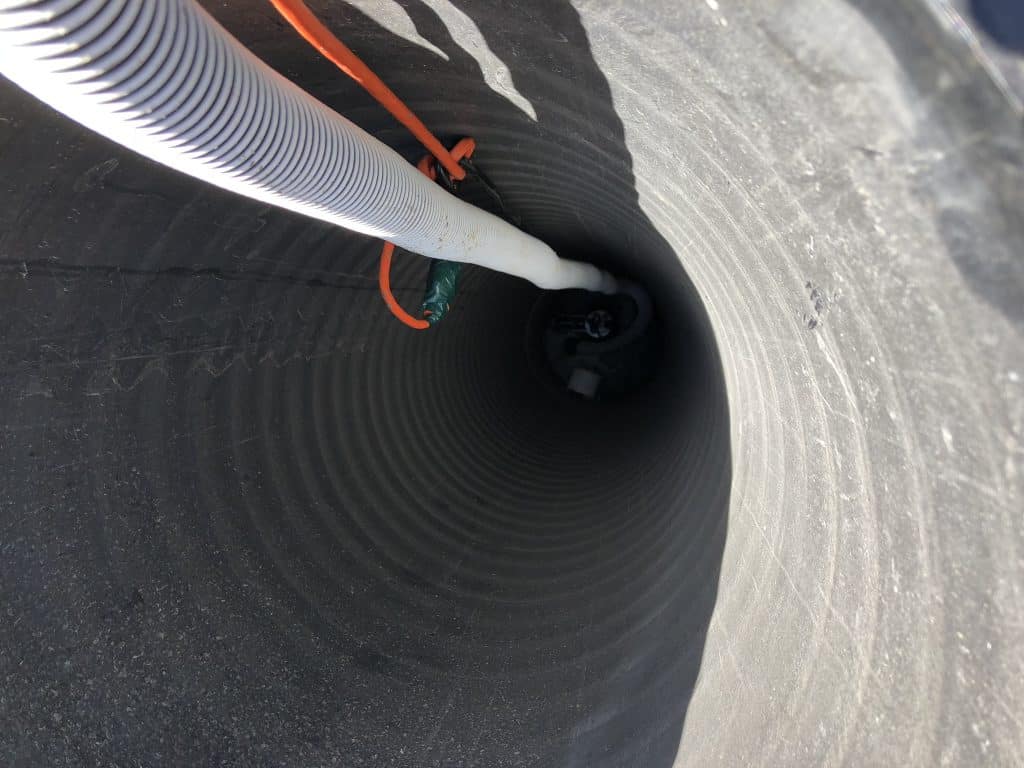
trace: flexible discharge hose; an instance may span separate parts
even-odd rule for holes
[[[616,291],[615,278],[591,265],[559,258],[550,247],[495,216],[464,203],[425,178],[401,156],[319,102],[261,62],[191,0],[0,0],[0,72],[24,89],[77,122],[153,160],[230,191],[395,243],[404,249],[433,258],[471,263],[521,277],[544,289],[580,288],[609,293]]]

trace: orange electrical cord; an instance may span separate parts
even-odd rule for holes
[[[394,316],[408,327],[418,330],[427,330],[431,325],[427,320],[416,318],[405,311],[400,305],[392,292],[390,284],[390,271],[395,247],[393,243],[385,241],[381,253],[378,280],[380,292],[386,304]],[[455,145],[450,154],[457,162],[463,158],[470,157],[475,149],[475,141],[471,138],[464,138]],[[430,157],[425,155],[417,165],[418,170],[432,180],[436,179],[436,170]]]
[[[461,139],[451,151],[447,150],[406,105],[346,46],[332,34],[301,0],[269,0],[275,8],[301,36],[341,70],[362,86],[424,145],[455,181],[465,179],[466,173],[459,161],[472,155],[476,144],[472,138]],[[424,330],[430,327],[429,321],[411,316],[401,307],[391,291],[390,272],[395,246],[386,241],[381,252],[378,282],[383,299],[394,316],[409,328]],[[423,158],[416,167],[434,181],[438,175],[429,156]]]
[[[390,286],[390,272],[392,259],[395,248],[394,244],[386,241],[383,246],[380,258],[379,275],[379,286],[383,299],[394,316],[408,327],[418,330],[425,330],[431,326],[426,319],[420,319],[408,314],[401,306],[393,295]]]
[[[269,0],[298,33],[341,70],[362,86],[433,154],[455,180],[463,180],[466,172],[438,140],[419,119],[361,59],[330,32],[301,0]]]

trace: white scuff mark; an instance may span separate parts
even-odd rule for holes
[[[705,0],[708,7],[713,11],[718,11],[720,8],[720,4],[715,0]]]
[[[1004,474],[1009,481],[1015,481],[1019,473],[1017,465],[1017,457],[1021,452],[1020,447],[1014,437],[1007,435],[1004,440],[1005,457],[1004,468]]]
[[[946,448],[950,453],[954,452],[953,436],[950,430],[944,424],[941,428],[941,435]]]

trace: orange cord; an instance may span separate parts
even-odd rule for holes
[[[386,304],[394,316],[407,326],[417,330],[426,330],[431,326],[427,320],[415,318],[404,310],[392,294],[390,283],[390,269],[395,247],[393,243],[385,242],[380,256],[379,277],[379,284],[380,290]]]
[[[330,32],[301,0],[270,0],[279,13],[287,20],[298,33],[341,70],[362,86],[430,151],[455,180],[462,180],[466,174],[458,162],[418,118],[361,59]]]
[[[269,0],[272,4],[300,35],[341,70],[362,86],[424,145],[455,181],[464,180],[467,171],[459,164],[462,159],[470,157],[475,149],[475,141],[471,138],[463,138],[449,151],[440,142],[398,97],[346,46],[332,34],[301,0]],[[394,316],[409,328],[424,330],[430,327],[429,322],[412,316],[401,307],[391,291],[390,272],[395,246],[389,242],[385,242],[381,252],[378,283],[383,299]],[[436,180],[437,173],[431,157],[426,155],[416,167],[432,180]]]
[[[418,330],[427,330],[431,324],[426,320],[416,318],[406,312],[400,305],[391,290],[390,281],[390,270],[395,247],[393,243],[385,241],[381,253],[378,279],[380,292],[386,304],[394,316],[408,327]],[[459,141],[451,151],[451,155],[457,162],[472,155],[475,149],[475,140],[467,137]],[[436,179],[436,169],[430,156],[424,156],[417,165],[418,170],[432,180]]]

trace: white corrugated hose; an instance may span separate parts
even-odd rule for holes
[[[608,293],[616,291],[615,278],[591,265],[559,258],[550,247],[495,216],[460,201],[423,176],[401,156],[319,102],[261,62],[191,0],[0,0],[0,73],[77,122],[153,160],[230,191],[395,243],[404,249],[433,258],[470,263],[518,276],[546,289],[581,288]]]

